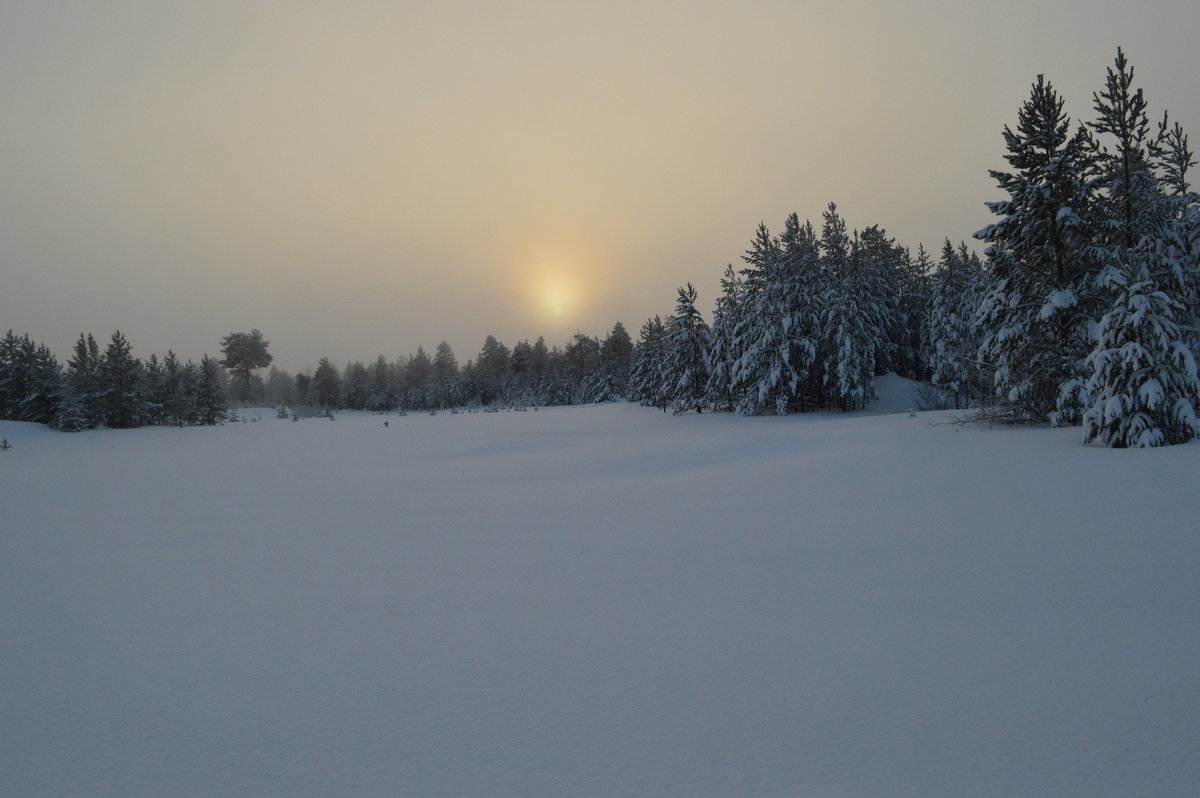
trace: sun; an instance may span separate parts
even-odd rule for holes
[[[543,320],[557,325],[567,322],[578,312],[583,294],[579,277],[571,270],[562,266],[537,269],[530,274],[529,293],[538,314]]]
[[[544,311],[554,318],[561,318],[566,315],[571,305],[571,291],[565,283],[561,281],[547,284],[542,291],[542,303]]]

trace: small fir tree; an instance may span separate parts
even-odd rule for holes
[[[1158,287],[1147,262],[1153,262],[1152,253],[1134,253],[1129,269],[1108,272],[1108,278],[1118,294],[1115,304],[1101,322],[1098,345],[1088,360],[1093,372],[1087,388],[1093,403],[1083,416],[1086,441],[1098,440],[1112,447],[1153,447],[1188,442],[1200,434],[1197,410],[1200,406],[1200,385],[1195,358],[1182,336],[1176,320],[1184,306]]]

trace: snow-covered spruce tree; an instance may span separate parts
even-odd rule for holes
[[[12,416],[13,401],[10,397],[15,394],[14,388],[14,382],[17,376],[15,350],[16,337],[11,328],[6,335],[0,339],[0,420],[9,420]]]
[[[1184,336],[1196,358],[1200,360],[1200,195],[1191,190],[1188,180],[1188,170],[1196,164],[1188,143],[1188,138],[1178,123],[1171,126],[1165,113],[1156,144],[1155,160],[1160,174],[1160,185],[1166,194],[1167,222],[1164,232],[1165,263],[1181,290],[1179,300],[1185,305],[1181,321]]]
[[[602,392],[612,399],[623,398],[627,390],[633,347],[633,342],[622,322],[617,321],[601,344],[600,355],[601,369],[604,376],[603,381],[606,386]]]
[[[81,402],[67,386],[56,413],[50,423],[51,428],[65,432],[74,432],[86,430],[90,426],[88,417]]]
[[[1100,322],[1097,345],[1088,362],[1093,372],[1087,386],[1093,402],[1084,417],[1086,440],[1098,439],[1113,447],[1169,445],[1186,442],[1200,433],[1197,411],[1200,401],[1195,354],[1181,325],[1191,320],[1187,304],[1194,294],[1195,254],[1189,242],[1186,173],[1191,158],[1181,129],[1168,130],[1165,117],[1158,139],[1151,136],[1143,91],[1133,88],[1133,71],[1119,49],[1115,65],[1108,70],[1105,90],[1094,95],[1098,117],[1092,129],[1112,139],[1112,150],[1097,141],[1098,167],[1105,190],[1099,209],[1102,215],[1105,266],[1100,280],[1114,291],[1112,306]],[[1153,172],[1156,161],[1163,169],[1160,177]]]
[[[165,423],[181,426],[190,425],[195,422],[194,403],[197,375],[195,365],[189,361],[186,365],[180,363],[173,351],[169,350],[163,361],[163,374],[164,392],[163,415]]]
[[[919,381],[927,381],[929,374],[925,357],[925,341],[933,268],[932,260],[923,245],[919,245],[915,255],[905,252],[904,263],[897,286],[898,298],[893,338],[895,349],[893,360],[894,370],[902,376]]]
[[[676,311],[666,332],[671,345],[671,355],[667,361],[665,375],[671,403],[677,413],[690,410],[701,412],[704,407],[708,375],[706,365],[711,345],[711,332],[695,304],[698,293],[689,282],[685,287],[678,288]]]
[[[1089,225],[1093,188],[1086,176],[1092,165],[1086,128],[1070,134],[1071,120],[1064,114],[1062,101],[1051,84],[1039,75],[1018,115],[1016,132],[1006,126],[1003,132],[1013,172],[990,172],[1010,198],[987,205],[1001,219],[974,234],[984,241],[993,285],[981,304],[978,319],[983,337],[978,357],[992,369],[994,416],[1016,421],[1075,424],[1083,407],[1084,362],[1091,349],[1093,327],[1101,309],[1094,279],[1098,268]]]
[[[1142,89],[1133,87],[1134,70],[1119,48],[1114,65],[1107,70],[1105,88],[1092,96],[1097,117],[1089,126],[1097,135],[1092,142],[1095,152],[1093,166],[1100,189],[1094,205],[1099,241],[1104,247],[1105,266],[1120,263],[1127,252],[1136,248],[1145,236],[1158,234],[1168,211],[1163,189],[1153,170],[1153,157],[1157,148],[1147,113],[1148,105]]]
[[[0,341],[0,418],[41,423],[47,423],[53,416],[61,396],[61,370],[56,359],[47,347],[36,343],[26,334],[18,337],[10,330]]]
[[[835,203],[830,204],[824,215],[821,239],[821,258],[825,279],[825,289],[821,297],[822,315],[822,342],[820,350],[824,395],[827,404],[848,411],[864,407],[875,398],[873,383],[878,335],[872,328],[872,315],[864,303],[864,283],[860,278],[859,240],[850,238],[845,221],[838,215]]]
[[[634,349],[630,381],[632,398],[644,405],[665,409],[669,401],[664,375],[671,345],[667,339],[666,325],[658,315],[644,323],[640,330],[639,340]]]
[[[979,330],[975,322],[979,305],[987,288],[982,266],[977,256],[967,250],[964,242],[957,251],[946,238],[937,270],[932,276],[924,342],[925,355],[930,371],[930,382],[953,396],[955,407],[968,407],[973,399],[981,398],[983,391],[983,377],[976,357],[980,343]]]
[[[431,359],[422,346],[418,346],[417,352],[410,357],[405,367],[406,387],[404,398],[404,405],[406,409],[417,410],[426,409],[430,406],[428,402],[428,387],[432,380],[433,369]],[[320,404],[314,393],[313,401]],[[314,381],[316,376],[314,371]],[[314,383],[314,392],[316,388]]]
[[[142,368],[140,361],[132,356],[130,343],[119,330],[113,333],[104,353],[104,358],[99,369],[99,399],[105,425],[110,428],[131,428],[142,424],[141,413],[142,398],[140,385]]]
[[[0,419],[13,419],[17,418],[18,397],[24,393],[18,351],[19,339],[10,328],[4,337],[0,339]]]
[[[9,372],[11,378],[8,384],[8,401],[10,417],[18,420],[39,423],[49,423],[57,411],[63,392],[62,370],[52,352],[43,344],[35,344],[27,334],[15,340]]]
[[[383,355],[378,355],[376,360],[371,369],[371,381],[368,395],[367,408],[376,412],[394,410],[396,405],[396,393],[392,387],[391,370],[387,361]]]
[[[435,353],[432,360],[432,392],[430,406],[437,408],[449,408],[453,403],[451,396],[453,385],[459,373],[459,365],[450,345],[442,340],[435,349]]]
[[[369,398],[371,383],[370,376],[365,366],[360,361],[353,361],[344,368],[341,382],[342,392],[341,406],[353,410],[362,410],[366,408]]]
[[[509,371],[511,379],[507,400],[522,406],[534,403],[531,388],[531,373],[530,362],[532,354],[532,348],[527,339],[516,342],[511,351],[509,362]]]
[[[876,375],[895,370],[894,357],[897,344],[892,335],[896,325],[900,281],[907,257],[903,249],[897,246],[878,225],[871,225],[855,235],[852,257],[854,283],[871,346],[872,371],[869,379]]]
[[[765,225],[761,224],[751,247],[744,257],[747,263],[741,313],[734,343],[739,355],[733,366],[734,387],[739,399],[737,410],[743,416],[769,410],[778,414],[809,409],[816,405],[813,390],[820,320],[818,307],[820,266],[816,237],[810,223],[801,224],[794,213],[787,218],[784,231],[778,239],[772,239]]]
[[[617,401],[623,398],[623,393],[613,373],[602,367],[585,378],[578,391],[577,395],[582,397],[586,403],[599,403]]]
[[[710,332],[712,341],[707,366],[709,377],[706,389],[706,404],[720,410],[733,411],[735,406],[732,372],[740,353],[735,344],[735,333],[744,313],[743,284],[731,264],[727,265],[721,280],[722,293],[716,300]]]
[[[221,386],[218,370],[220,366],[218,362],[206,354],[202,358],[199,370],[194,403],[198,424],[213,426],[226,420],[228,405],[224,391]]]
[[[563,352],[565,371],[564,375],[570,386],[569,404],[586,404],[596,400],[593,391],[598,385],[597,377],[601,367],[601,345],[598,339],[577,331]]]
[[[341,380],[337,370],[327,358],[321,357],[312,377],[312,389],[314,406],[322,410],[335,410],[341,408]]]
[[[93,428],[103,422],[103,413],[100,401],[100,368],[104,359],[92,334],[81,334],[73,347],[73,355],[68,361],[65,379],[67,390],[78,402],[87,421],[87,428]]]
[[[1116,302],[1100,323],[1098,346],[1087,360],[1093,371],[1087,387],[1093,403],[1084,415],[1085,441],[1097,440],[1113,447],[1150,447],[1184,443],[1200,435],[1200,381],[1194,356],[1184,340],[1176,318],[1184,311],[1183,305],[1159,288],[1151,270],[1162,262],[1163,253],[1148,246],[1131,252],[1124,268],[1107,270],[1104,277],[1117,290]]]
[[[489,405],[498,401],[506,394],[510,377],[510,369],[511,353],[505,345],[492,335],[488,335],[476,360],[474,380],[481,404]]]
[[[778,327],[763,312],[765,308],[773,306],[770,296],[772,286],[778,286],[777,274],[783,257],[782,247],[777,237],[772,235],[765,223],[760,223],[748,249],[742,257],[746,265],[741,271],[741,305],[733,335],[732,348],[737,354],[730,367],[732,390],[736,400],[735,411],[740,415],[755,415],[768,406],[774,407],[776,398],[772,391],[773,384],[784,378],[783,371],[773,376],[770,366],[771,353],[764,345]]]
[[[141,403],[139,413],[142,423],[148,425],[157,425],[163,423],[165,416],[165,409],[168,399],[167,393],[168,389],[164,368],[162,363],[153,352],[143,364],[142,377],[140,389]]]

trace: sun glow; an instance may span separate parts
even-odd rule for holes
[[[579,276],[572,270],[564,267],[556,266],[543,268],[531,272],[528,283],[528,291],[537,313],[543,320],[557,324],[568,323],[579,311],[583,295]]]

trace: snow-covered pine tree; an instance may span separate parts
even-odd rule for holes
[[[428,387],[432,379],[433,370],[431,359],[422,346],[418,346],[417,352],[410,357],[405,367],[406,385],[404,404],[408,409],[426,409],[429,405]],[[315,392],[312,400],[316,401]],[[312,390],[316,391],[315,383]],[[316,375],[314,371],[314,380]]]
[[[199,370],[195,396],[195,406],[197,423],[204,425],[215,425],[225,420],[228,407],[226,396],[222,388],[218,370],[220,367],[217,361],[205,354],[202,358]]]
[[[77,401],[87,421],[87,428],[93,428],[103,422],[103,412],[100,401],[100,369],[103,359],[97,343],[91,334],[81,334],[73,347],[73,353],[67,364],[66,379],[67,392]]]
[[[312,387],[313,399],[315,406],[322,410],[330,410],[341,409],[341,380],[337,370],[327,358],[321,357],[312,379]],[[418,353],[422,353],[419,348]]]
[[[1151,270],[1162,263],[1163,253],[1147,245],[1129,253],[1124,268],[1106,270],[1105,277],[1117,291],[1116,302],[1100,323],[1098,345],[1087,361],[1093,371],[1087,387],[1093,403],[1084,415],[1085,441],[1098,440],[1112,447],[1149,447],[1184,443],[1200,435],[1200,381],[1194,356],[1184,339],[1176,319],[1184,306],[1161,289]]]
[[[669,342],[667,338],[666,325],[658,315],[644,323],[640,329],[639,340],[634,349],[631,372],[631,397],[644,405],[665,409],[669,401],[664,375],[669,354]]]
[[[1106,248],[1105,265],[1119,263],[1126,252],[1138,246],[1144,236],[1157,234],[1168,208],[1163,201],[1163,189],[1153,171],[1153,157],[1157,147],[1147,113],[1148,105],[1142,89],[1133,87],[1134,71],[1119,47],[1114,66],[1107,69],[1105,88],[1092,96],[1097,117],[1089,126],[1098,135],[1092,142],[1095,151],[1094,170],[1101,190],[1095,202],[1095,214],[1099,221],[1099,241]],[[1106,139],[1111,141],[1112,149],[1105,145]]]
[[[627,389],[633,349],[633,342],[623,323],[617,320],[601,345],[600,354],[601,368],[606,386],[604,393],[611,399],[623,398]]]
[[[55,415],[63,395],[62,369],[52,352],[43,344],[35,344],[28,334],[17,337],[11,329],[0,341],[0,418],[48,424]]]
[[[10,330],[0,342],[0,418],[49,424],[57,411],[63,392],[61,368],[52,352],[43,344],[37,344],[26,334],[17,338]]]
[[[378,355],[371,371],[371,382],[367,405],[370,410],[378,412],[396,409],[396,395],[391,383],[391,371],[387,362],[383,355]]]
[[[100,388],[99,399],[105,425],[111,428],[130,428],[141,425],[141,409],[142,401],[140,384],[142,368],[140,361],[132,356],[130,343],[118,329],[113,333],[105,351],[98,375]]]
[[[787,218],[783,232],[778,239],[771,239],[766,226],[761,224],[751,248],[744,257],[747,263],[744,299],[735,345],[739,355],[733,370],[739,401],[738,412],[745,415],[769,410],[778,414],[813,408],[816,403],[813,388],[818,381],[815,371],[820,328],[819,297],[820,262],[816,236],[810,223],[801,224],[796,213]]]
[[[195,366],[190,362],[186,365],[180,364],[174,352],[169,350],[163,361],[163,390],[165,398],[163,405],[164,422],[182,427],[194,423],[194,400],[196,376]]]
[[[932,260],[923,245],[919,245],[915,256],[905,250],[904,263],[898,284],[898,303],[893,338],[895,349],[893,365],[897,373],[910,379],[924,381],[928,379],[924,344],[933,267]]]
[[[1094,95],[1098,118],[1092,129],[1114,141],[1112,151],[1097,143],[1099,173],[1105,189],[1099,208],[1102,221],[1105,266],[1100,279],[1114,292],[1113,304],[1100,322],[1098,341],[1088,362],[1092,370],[1088,388],[1092,401],[1084,419],[1086,440],[1098,439],[1112,447],[1171,445],[1188,441],[1200,434],[1200,381],[1197,377],[1195,354],[1182,325],[1191,321],[1188,304],[1195,292],[1195,251],[1189,244],[1189,201],[1185,174],[1191,158],[1181,128],[1168,129],[1165,116],[1158,138],[1151,137],[1143,90],[1133,88],[1133,70],[1119,49],[1115,65],[1107,71],[1105,90]],[[1154,174],[1156,162],[1162,174]]]
[[[877,334],[871,328],[871,315],[864,306],[859,272],[861,264],[857,236],[852,240],[847,231],[846,223],[837,212],[836,204],[831,202],[824,215],[821,239],[821,256],[825,289],[821,297],[822,325],[821,365],[826,403],[847,412],[864,406],[875,398],[873,383]]]
[[[531,367],[532,347],[526,338],[517,342],[513,347],[510,354],[509,371],[517,385],[516,389],[518,393],[525,391],[528,386],[528,379],[530,375]]]
[[[255,383],[253,376],[255,370],[269,365],[273,359],[268,350],[269,342],[264,340],[262,332],[254,328],[250,333],[233,332],[223,337],[221,343],[221,351],[226,357],[218,363],[229,370],[233,377],[231,384],[231,399],[239,403],[261,400],[261,380]]]
[[[435,349],[435,353],[432,360],[432,389],[430,399],[430,407],[445,408],[450,407],[453,403],[450,397],[453,383],[459,372],[459,365],[450,345],[445,341],[441,341]]]
[[[361,410],[366,409],[369,399],[371,383],[370,376],[365,366],[359,360],[348,364],[344,370],[341,383],[342,389],[341,406],[352,410]]]
[[[510,377],[510,369],[511,351],[493,335],[487,335],[475,364],[474,378],[480,402],[485,405],[490,405],[500,400],[507,390]]]
[[[892,335],[896,325],[898,302],[903,269],[907,258],[903,249],[897,246],[878,225],[871,225],[856,234],[852,255],[854,284],[871,348],[872,369],[869,381],[876,375],[895,370],[894,359],[897,344]]]
[[[671,354],[666,367],[666,383],[672,405],[677,412],[692,410],[703,412],[708,376],[706,365],[711,345],[711,333],[696,305],[697,292],[689,282],[685,287],[678,288],[676,311],[672,317],[667,333],[671,346]]]
[[[1063,111],[1063,102],[1051,84],[1039,75],[1018,115],[1016,132],[1006,126],[1003,132],[1013,172],[990,172],[1010,198],[987,205],[1001,219],[976,233],[974,237],[988,242],[987,255],[993,285],[981,304],[978,319],[983,337],[978,356],[991,368],[997,414],[1013,420],[1066,424],[1078,421],[1085,375],[1084,362],[1091,347],[1091,331],[1100,310],[1094,280],[1097,268],[1089,223],[1093,188],[1086,175],[1092,164],[1087,132],[1082,126],[1070,135],[1071,121]]]
[[[735,344],[735,334],[745,309],[743,305],[743,284],[731,264],[727,265],[721,280],[722,293],[716,300],[710,332],[712,340],[707,366],[709,378],[706,390],[706,404],[717,409],[731,411],[735,406],[732,371],[740,353]]]
[[[168,386],[163,365],[153,352],[145,361],[142,373],[140,418],[143,424],[152,425],[163,423],[165,416],[165,408],[168,401]]]
[[[569,382],[571,390],[569,404],[582,404],[594,401],[591,390],[596,384],[598,372],[601,368],[601,345],[598,339],[577,331],[563,352],[565,369],[564,378]]]
[[[1165,113],[1156,144],[1155,159],[1161,176],[1160,185],[1166,194],[1168,225],[1164,231],[1166,264],[1181,290],[1179,300],[1185,305],[1181,321],[1184,337],[1188,341],[1194,356],[1200,359],[1200,195],[1191,190],[1188,180],[1188,170],[1196,164],[1186,135],[1178,123],[1171,126]]]
[[[782,290],[782,281],[778,278],[784,253],[778,238],[772,235],[765,223],[760,223],[748,249],[742,256],[746,266],[741,271],[741,305],[733,335],[732,349],[738,354],[731,364],[730,373],[733,393],[736,399],[735,411],[740,415],[758,414],[769,405],[773,410],[776,403],[775,386],[791,377],[786,368],[772,368],[773,360],[780,347],[776,343],[781,321],[773,311],[780,311],[781,304],[777,299]]]
[[[979,329],[975,322],[979,305],[987,289],[982,266],[977,256],[967,250],[964,242],[957,251],[946,238],[937,271],[932,275],[924,347],[930,374],[930,382],[953,396],[955,407],[968,407],[973,399],[982,398],[983,378],[976,356],[980,344]]]
[[[4,337],[0,339],[0,419],[16,419],[18,395],[24,393],[23,387],[19,384],[21,379],[18,362],[18,339],[11,328]]]
[[[67,432],[74,432],[86,430],[90,427],[90,423],[82,403],[67,386],[54,416],[49,425],[56,430]]]

